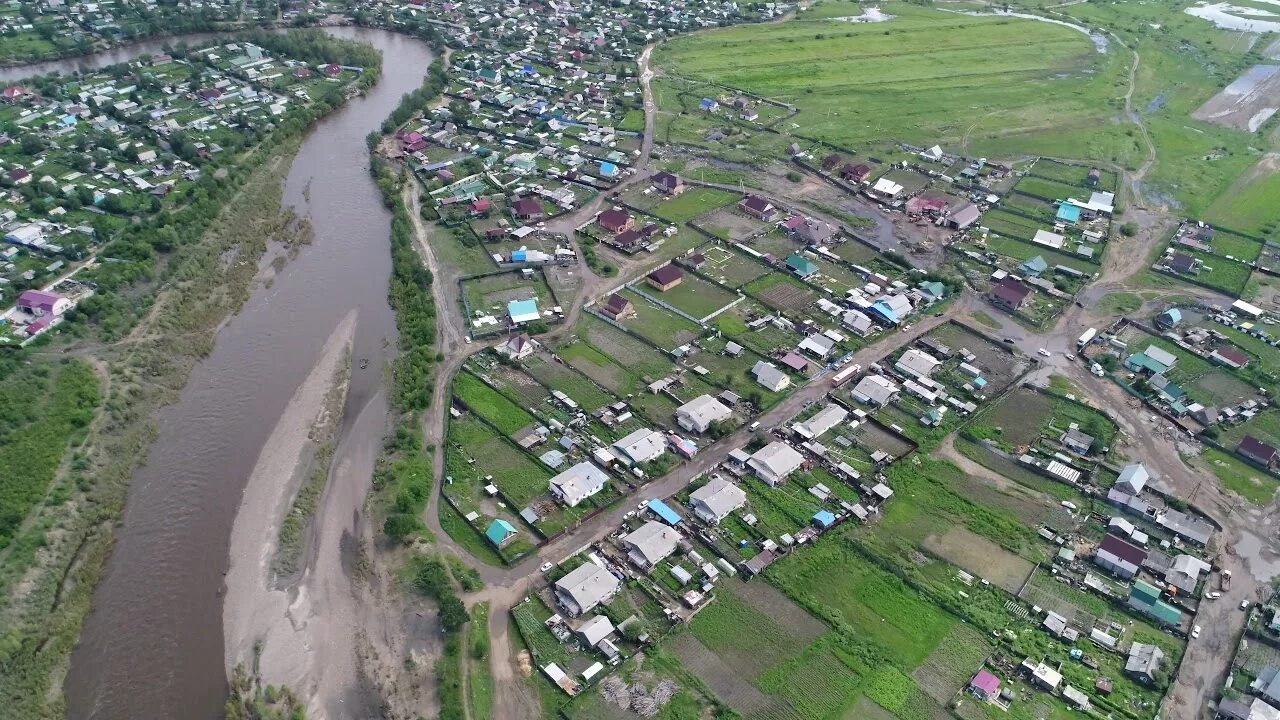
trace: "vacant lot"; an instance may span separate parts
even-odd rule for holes
[[[593,412],[601,407],[615,401],[614,397],[599,387],[589,379],[566,365],[558,362],[551,355],[539,353],[525,360],[523,366],[530,375],[549,387],[562,391],[589,412]]]
[[[712,245],[699,249],[708,260],[702,268],[703,273],[725,285],[736,289],[770,272],[761,262],[725,247]]]
[[[1030,574],[1033,566],[1030,562],[1008,551],[996,544],[960,526],[956,526],[939,535],[932,535],[925,539],[923,546],[926,550],[980,578],[988,580],[1015,594]]]
[[[632,289],[627,289],[621,293],[630,299],[635,309],[636,317],[620,322],[629,330],[647,340],[654,345],[668,351],[697,338],[702,333],[702,329],[691,321],[656,305]],[[666,294],[649,287],[645,292],[650,292],[659,297]]]

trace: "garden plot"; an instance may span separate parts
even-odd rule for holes
[[[1251,67],[1207,101],[1192,114],[1192,118],[1247,132],[1255,132],[1280,109],[1280,65],[1260,65]]]
[[[786,313],[799,313],[809,307],[815,300],[816,293],[801,282],[787,275],[776,272],[759,279],[745,286],[744,290],[771,308]]]
[[[599,387],[588,378],[562,363],[555,361],[554,356],[544,353],[539,353],[523,361],[523,367],[528,374],[545,385],[563,392],[580,405],[588,413],[593,412],[601,407],[616,401],[615,397]]]
[[[1253,386],[1237,377],[1227,370],[1220,368],[1214,368],[1201,374],[1186,387],[1195,400],[1204,404],[1222,407],[1232,405],[1255,396],[1257,391]]]
[[[1006,550],[995,543],[960,526],[956,526],[939,535],[931,535],[921,544],[927,551],[971,573],[976,577],[988,580],[1012,593],[1016,593],[1032,572],[1033,564],[1021,557]]]
[[[976,364],[983,372],[983,377],[987,380],[988,396],[1001,392],[1016,380],[1028,367],[1028,361],[1015,355],[998,343],[958,323],[948,322],[931,331],[927,337],[948,346],[954,351],[967,350],[976,356]]]
[[[550,290],[540,273],[535,272],[532,278],[525,278],[520,272],[510,272],[469,280],[462,281],[463,291],[472,312],[486,312],[502,317],[506,316],[507,304],[512,301],[537,298],[539,309],[546,309],[554,304]]]
[[[902,457],[915,448],[914,444],[905,439],[874,423],[867,422],[861,424],[852,433],[853,438],[858,445],[870,452],[881,450],[897,458]]]
[[[709,245],[698,249],[707,260],[699,271],[730,288],[739,288],[771,272],[761,262],[728,248],[718,245]]]
[[[795,348],[804,338],[797,333],[771,323],[752,329],[748,329],[748,323],[757,318],[770,315],[774,312],[754,302],[749,301],[737,304],[728,311],[718,316],[710,323],[726,337],[752,349],[762,355],[769,355],[779,348]]]
[[[545,403],[550,396],[549,390],[534,378],[517,368],[498,364],[484,373],[490,381],[505,394],[517,400],[524,408],[536,408]]]
[[[1039,436],[1042,425],[1052,414],[1052,402],[1048,396],[1029,389],[1020,388],[1013,391],[996,405],[981,412],[972,427],[973,433],[979,437],[995,439],[1003,445],[1011,447],[1031,445]]]
[[[921,690],[941,705],[945,705],[963,688],[982,666],[984,660],[992,651],[992,645],[983,634],[968,624],[956,624],[939,646],[912,674]]]
[[[533,424],[535,420],[531,414],[469,372],[461,372],[455,378],[453,388],[454,397],[466,406],[471,411],[491,424],[500,432],[510,435]]]
[[[786,710],[782,700],[768,696],[752,685],[743,675],[732,668],[716,653],[710,650],[691,633],[681,633],[677,638],[665,644],[665,648],[674,654],[685,668],[704,681],[719,698],[740,714],[749,718],[777,717]]]
[[[736,300],[740,296],[691,274],[686,274],[678,285],[665,291],[660,291],[646,284],[636,286],[640,291],[665,303],[701,321]]]
[[[1233,448],[1247,435],[1258,439],[1273,446],[1280,446],[1280,411],[1272,409],[1260,413],[1250,420],[1244,423],[1223,429],[1221,433],[1220,443],[1228,448]]]
[[[626,328],[654,345],[670,351],[699,337],[703,331],[701,327],[688,319],[658,306],[634,289],[629,288],[620,293],[630,299],[635,310],[635,317],[619,322]],[[644,292],[653,291],[655,295],[666,295],[650,288]],[[620,358],[627,358],[627,355],[616,355]]]

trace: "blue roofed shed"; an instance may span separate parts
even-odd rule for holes
[[[820,510],[813,516],[812,521],[815,526],[824,529],[830,528],[835,522],[835,516],[830,512],[826,510]]]
[[[944,298],[946,289],[942,282],[934,281],[927,281],[921,283],[918,287],[932,298],[936,300],[940,300]]]
[[[660,499],[651,499],[646,507],[664,522],[673,526],[679,523],[683,518]]]
[[[1079,220],[1081,212],[1081,207],[1067,203],[1061,203],[1058,207],[1056,218],[1061,221],[1075,223]]]
[[[511,301],[508,305],[508,311],[512,322],[517,324],[539,320],[540,317],[535,299],[525,299],[527,300]]]
[[[494,519],[488,527],[485,534],[488,540],[493,544],[498,547],[502,546],[517,534],[516,529],[508,522],[502,519]]]

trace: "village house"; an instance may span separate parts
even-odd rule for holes
[[[677,196],[684,192],[686,187],[680,177],[672,173],[664,171],[660,171],[651,176],[651,186],[665,194],[672,196]]]
[[[511,205],[511,210],[513,217],[519,220],[531,221],[544,219],[545,215],[541,203],[535,198],[531,196],[526,196],[516,199]]]
[[[1224,346],[1215,349],[1209,356],[1210,360],[1230,368],[1238,370],[1247,366],[1249,362],[1249,357],[1236,348]]]
[[[590,611],[613,597],[621,587],[621,582],[612,573],[593,563],[588,562],[572,571],[554,583],[554,594],[558,605],[569,617],[576,617]]]
[[[893,401],[899,391],[899,387],[887,378],[881,375],[866,375],[852,390],[852,397],[859,402],[877,407],[883,407]]]
[[[496,352],[512,360],[520,360],[530,356],[540,347],[539,343],[527,334],[522,333],[513,336],[495,347]]]
[[[747,465],[762,480],[772,488],[786,480],[787,476],[801,467],[804,461],[803,456],[790,445],[781,441],[774,441],[750,456]]]
[[[760,359],[753,368],[752,373],[759,384],[775,393],[790,386],[791,382],[790,377],[785,373],[766,361]]]
[[[631,433],[615,442],[611,447],[614,454],[627,465],[635,465],[651,461],[664,454],[666,449],[666,442],[661,434],[651,429],[643,428]]]
[[[871,168],[864,164],[846,164],[841,168],[840,175],[841,179],[847,182],[858,184],[864,183],[869,177],[871,173]]]
[[[760,220],[769,221],[773,219],[777,214],[777,208],[767,200],[757,195],[747,195],[738,203],[737,207],[743,212]]]
[[[677,530],[663,523],[650,520],[636,530],[622,537],[621,543],[632,563],[645,572],[650,572],[663,560],[670,556],[678,546],[683,537]]]
[[[583,461],[562,472],[550,479],[549,484],[550,494],[567,507],[576,507],[584,500],[600,492],[608,484],[608,475],[589,461]]]
[[[691,493],[689,497],[690,506],[697,517],[708,524],[716,525],[733,512],[744,506],[746,502],[746,494],[741,488],[717,474],[707,484]]]
[[[1149,684],[1155,682],[1164,656],[1163,651],[1156,645],[1136,642],[1131,645],[1125,664],[1125,672],[1142,682]]]
[[[507,521],[499,518],[492,521],[486,530],[485,534],[487,539],[496,547],[501,548],[517,535],[516,529]]]
[[[732,410],[710,395],[706,394],[699,396],[679,407],[676,411],[677,422],[681,428],[693,433],[704,433],[715,423],[728,418],[732,415]]]
[[[636,313],[634,306],[629,299],[617,293],[612,293],[601,307],[602,313],[615,321],[621,321],[635,317]]]
[[[1015,312],[1023,308],[1030,300],[1032,291],[1020,282],[1006,277],[995,283],[988,294],[988,299],[997,306],[1009,312]]]
[[[1128,542],[1118,536],[1108,533],[1095,552],[1094,560],[1097,565],[1124,579],[1132,579],[1137,573],[1147,556],[1147,552],[1143,549]]]
[[[627,211],[611,209],[601,212],[597,218],[597,224],[606,231],[616,234],[632,229],[634,225],[634,220]]]
[[[72,307],[70,300],[55,293],[37,290],[25,290],[18,296],[17,305],[20,310],[36,317],[50,316],[59,317]]]
[[[646,280],[650,286],[661,292],[665,292],[675,287],[681,283],[683,279],[683,272],[676,266],[669,264],[661,267],[651,272],[646,276]]]
[[[1241,458],[1264,468],[1274,468],[1280,460],[1280,455],[1275,447],[1252,436],[1246,435],[1237,446],[1236,452]]]

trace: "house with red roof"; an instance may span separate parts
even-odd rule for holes
[[[0,93],[0,99],[7,103],[13,104],[19,101],[24,97],[30,94],[26,88],[18,85],[13,85],[5,88]]]
[[[651,176],[651,185],[656,189],[665,194],[673,196],[677,196],[685,190],[685,186],[683,182],[677,175],[664,171],[660,171]]]
[[[539,220],[546,216],[539,201],[535,198],[531,196],[526,196],[518,199],[512,204],[512,214],[516,219],[525,220]]]
[[[18,308],[31,315],[39,317],[46,316],[60,316],[71,308],[71,302],[66,298],[55,293],[37,290],[27,290],[19,295],[17,302]]]
[[[612,293],[604,304],[601,309],[604,314],[614,320],[621,321],[635,316],[636,312],[633,304],[629,299],[617,293]]]
[[[854,164],[850,163],[844,165],[841,169],[840,174],[841,178],[846,181],[851,183],[860,184],[866,181],[869,177],[871,173],[871,168],[864,164]]]
[[[1249,357],[1239,350],[1233,347],[1224,346],[1215,349],[1209,356],[1209,359],[1219,364],[1235,369],[1241,369],[1248,365],[1249,361]]]
[[[949,203],[945,198],[938,196],[923,194],[912,198],[906,203],[906,210],[909,214],[922,215],[938,216],[942,214],[947,210]]]
[[[971,693],[976,699],[984,701],[989,701],[998,696],[1001,683],[1000,679],[986,670],[981,670],[971,680],[969,684],[969,689]]]
[[[336,78],[341,74],[342,70],[341,66],[334,64],[328,64],[322,67],[322,71],[328,78]]]
[[[482,197],[476,199],[471,202],[468,208],[469,214],[476,217],[485,216],[492,208],[492,202],[487,198]]]

